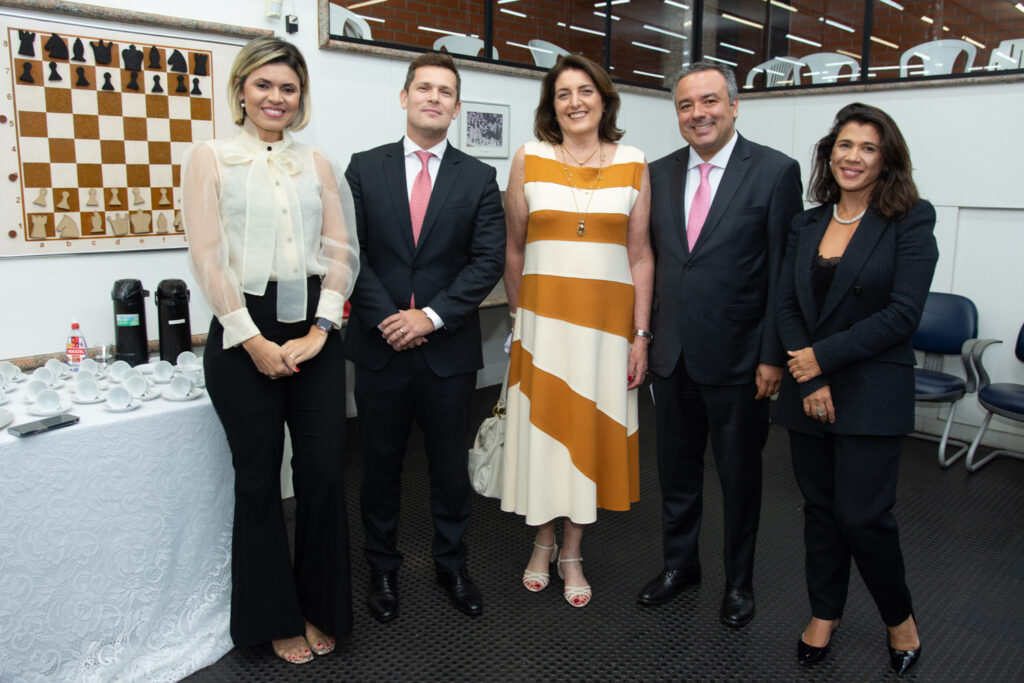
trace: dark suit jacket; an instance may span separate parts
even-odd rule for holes
[[[801,385],[785,372],[774,421],[795,430],[811,433],[894,435],[912,432],[914,419],[914,357],[911,338],[919,323],[939,254],[934,237],[935,211],[930,203],[921,200],[903,221],[889,221],[868,209],[840,260],[820,313],[817,309],[811,279],[812,265],[831,215],[832,205],[822,205],[800,214],[793,220],[780,289],[777,315],[780,335],[785,348],[793,351],[812,346],[823,375]],[[834,424],[822,424],[803,415],[802,399],[825,384],[829,385],[837,419]]]
[[[777,151],[739,136],[692,254],[686,245],[684,195],[690,147],[685,147],[649,165],[652,191],[651,234],[656,263],[652,323],[653,341],[649,350],[650,370],[661,376],[670,375],[682,353],[688,375],[697,383],[709,385],[734,385],[754,382],[757,363],[783,366],[785,357],[776,333],[774,300],[790,221],[802,208],[799,163]]]
[[[427,209],[417,246],[413,244],[403,145],[401,141],[353,155],[345,175],[353,193],[360,250],[360,271],[352,296],[345,351],[351,361],[375,370],[383,368],[396,353],[382,337],[376,325],[399,310],[409,308],[411,292],[415,291],[417,308],[431,307],[444,320],[444,327],[428,335],[426,343],[419,347],[432,371],[443,377],[475,371],[483,365],[478,307],[500,278],[504,267],[505,237],[504,214],[494,168],[469,156],[449,144],[443,156]]]

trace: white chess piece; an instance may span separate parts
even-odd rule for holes
[[[137,206],[141,204],[145,201],[143,197],[140,192],[139,188],[132,188],[133,196],[133,205]]]
[[[166,234],[168,231],[168,223],[166,217],[163,213],[159,213],[157,218],[156,225],[157,228],[156,231],[159,234]]]
[[[171,203],[167,195],[167,189],[162,187],[159,191],[159,197],[158,204],[161,206],[167,206],[171,204]]]
[[[139,211],[133,214],[132,214],[130,219],[132,227],[132,234],[143,234],[151,232],[150,227],[151,218],[150,214]]]
[[[126,213],[119,216],[113,213],[107,216],[107,220],[110,224],[112,233],[117,236],[122,236],[128,234],[129,230],[129,225],[128,214]]]
[[[103,220],[100,214],[94,211],[91,218],[91,225],[92,227],[90,235],[91,234],[105,233],[103,226]]]
[[[29,217],[32,224],[29,235],[30,239],[44,239],[46,236],[45,229],[47,221],[47,215],[43,214],[30,214]]]
[[[110,206],[120,206],[121,202],[118,196],[118,189],[114,188],[111,190],[111,194],[109,202],[108,202]]]
[[[44,207],[47,205],[46,198],[47,192],[47,188],[40,188],[38,195],[33,201],[34,204],[40,206]]]
[[[57,225],[58,236],[65,239],[72,238],[76,238],[80,236],[78,225],[75,222],[69,215],[64,215],[61,220]]]
[[[86,205],[90,207],[94,207],[98,206],[97,193],[96,189],[89,189],[89,197],[86,203]]]
[[[174,232],[185,232],[185,228],[181,224],[181,211],[174,211]]]
[[[70,192],[64,190],[61,194],[61,198],[59,202],[55,205],[57,209],[62,209],[66,210],[70,209],[68,201],[69,200]]]

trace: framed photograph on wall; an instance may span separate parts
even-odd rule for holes
[[[475,157],[502,158],[509,158],[509,135],[510,105],[463,101],[458,123],[461,150]]]

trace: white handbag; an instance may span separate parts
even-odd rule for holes
[[[506,420],[506,401],[508,381],[508,370],[507,368],[499,397],[492,411],[492,415],[483,421],[476,435],[473,446],[468,453],[468,471],[472,487],[478,493],[486,497],[501,498]]]

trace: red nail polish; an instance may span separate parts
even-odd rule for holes
[[[628,376],[627,379],[629,382],[633,381],[633,376]]]

